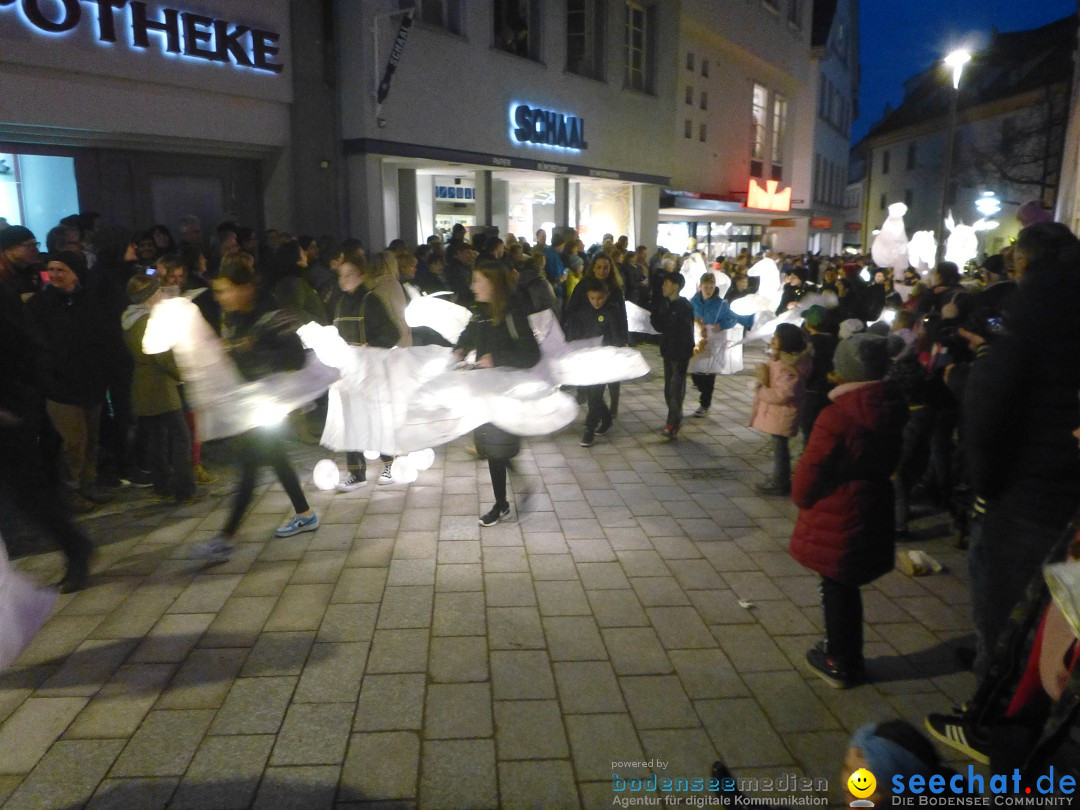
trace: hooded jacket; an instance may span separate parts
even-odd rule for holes
[[[390,346],[408,347],[412,346],[411,331],[404,315],[405,308],[407,304],[406,296],[401,284],[395,276],[387,275],[372,279],[370,277],[364,282],[370,291],[369,296],[373,296],[380,303],[387,316],[397,330],[400,338]],[[372,303],[365,298],[365,310],[370,310]],[[372,338],[369,334],[367,342],[376,345]],[[369,313],[365,312],[365,318],[371,317]]]
[[[171,351],[149,355],[143,352],[142,343],[152,309],[144,304],[128,306],[123,315],[122,320],[125,342],[134,362],[131,390],[132,409],[135,416],[153,416],[181,410],[182,404],[179,392],[181,377]]]
[[[899,460],[907,408],[899,388],[887,381],[844,383],[828,394],[833,401],[819,415],[792,479],[792,500],[800,510],[790,544],[790,554],[803,565],[829,579],[852,585],[864,585],[892,570],[894,563],[894,493],[890,478]]]
[[[694,317],[709,325],[715,325],[722,329],[730,329],[737,325],[741,325],[749,331],[753,326],[754,316],[739,316],[732,311],[729,302],[719,295],[719,290],[715,289],[713,295],[706,300],[699,290],[691,299]]]
[[[782,353],[778,359],[771,359],[766,364],[767,382],[757,388],[751,414],[750,427],[771,435],[793,437],[798,433],[806,383],[812,367],[812,352],[807,349],[798,354]]]

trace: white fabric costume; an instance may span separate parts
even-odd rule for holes
[[[10,563],[4,543],[0,539],[0,672],[12,664],[45,622],[57,598],[55,590],[38,587],[21,573]]]
[[[176,363],[184,379],[186,398],[198,414],[200,439],[207,440],[237,435],[257,427],[279,423],[289,412],[321,396],[339,377],[338,371],[309,356],[303,368],[294,372],[279,372],[255,381],[246,381],[194,303],[184,297],[162,300],[152,309],[143,340],[143,351],[150,355],[172,349]]]

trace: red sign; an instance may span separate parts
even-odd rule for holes
[[[779,183],[775,180],[767,180],[764,190],[758,183],[756,179],[751,178],[749,182],[746,207],[781,212],[787,212],[791,209],[792,190],[789,186],[781,191],[778,190]]]
[[[810,227],[816,229],[832,229],[832,219],[827,217],[815,217],[810,219]]]
[[[769,222],[769,227],[776,228],[792,228],[796,226],[796,223],[794,219],[774,219]]]
[[[848,222],[845,226],[845,230],[849,232],[858,232],[862,230],[862,225],[858,222]]]

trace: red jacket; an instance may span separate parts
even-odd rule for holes
[[[894,565],[894,496],[890,478],[898,462],[907,410],[901,391],[889,381],[841,384],[829,394],[833,402],[820,413],[794,474],[792,485],[792,500],[800,509],[789,551],[798,562],[827,578],[853,585],[864,585],[890,571]]]

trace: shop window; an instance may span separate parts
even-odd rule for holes
[[[70,157],[0,153],[0,213],[10,225],[22,225],[34,232],[43,243],[48,232],[62,218],[79,209],[74,159]]]
[[[689,71],[694,71],[695,67],[695,58],[693,52],[688,52],[686,58],[686,69]]]
[[[884,150],[882,154],[882,174],[885,175],[889,174],[890,169],[891,157],[889,150]]]
[[[783,152],[786,131],[787,103],[786,99],[782,94],[776,93],[773,99],[772,134],[772,178],[779,180],[782,174]]]
[[[602,80],[604,76],[604,11],[606,4],[601,0],[567,0],[567,72]]]
[[[686,119],[684,123],[684,138],[689,139],[692,137],[692,122],[690,119]]]
[[[766,117],[768,90],[762,85],[755,83],[753,87],[752,101],[751,136],[751,161],[763,162],[765,155]],[[760,171],[754,176],[760,176]]]
[[[685,93],[684,95],[686,104],[692,106],[693,104],[693,89],[691,85],[687,85],[685,89]]]
[[[655,29],[656,9],[655,5],[647,6],[636,0],[626,0],[625,11],[625,87],[647,93],[654,93],[655,57]]]
[[[700,103],[699,105],[701,110],[708,110],[707,101],[707,92],[703,90],[700,94]]]
[[[701,75],[704,79],[709,77],[709,59],[701,59]]]
[[[706,142],[707,138],[707,129],[706,124],[703,123],[699,125],[699,142]]]
[[[541,60],[541,39],[542,21],[540,0],[493,0],[494,45],[497,49],[536,61]]]

